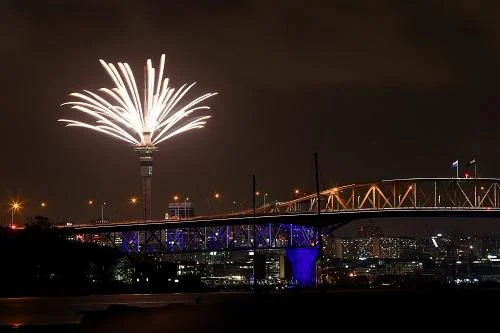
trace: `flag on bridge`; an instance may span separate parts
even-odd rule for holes
[[[468,167],[472,166],[476,164],[476,160],[474,157],[473,159],[469,161],[466,165]]]
[[[451,168],[456,168],[456,178],[459,178],[459,160],[455,160],[457,161],[454,161],[450,167]]]
[[[473,159],[469,161],[466,165],[468,167],[472,167],[473,165],[474,169],[474,178],[477,178],[477,165],[475,157]]]

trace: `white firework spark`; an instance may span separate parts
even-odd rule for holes
[[[179,102],[196,83],[182,85],[177,91],[169,86],[169,78],[163,78],[165,55],[163,54],[160,61],[159,75],[155,86],[155,80],[156,72],[148,58],[145,73],[144,97],[142,104],[134,76],[130,67],[127,63],[118,63],[119,72],[114,64],[99,60],[101,64],[116,85],[113,89],[103,88],[99,89],[101,95],[86,90],[82,93],[73,93],[69,95],[80,99],[76,101],[68,102],[61,105],[70,105],[74,109],[82,112],[94,118],[95,123],[89,123],[67,119],[59,119],[58,121],[65,122],[67,127],[82,127],[101,132],[138,146],[154,146],[180,133],[196,128],[203,128],[209,116],[199,116],[186,122],[185,118],[195,111],[211,107],[198,105],[203,101],[218,93],[207,93],[179,107]]]

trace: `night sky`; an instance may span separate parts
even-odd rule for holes
[[[61,106],[72,92],[113,86],[97,59],[128,62],[142,83],[142,69],[148,57],[156,67],[162,52],[167,54],[166,70],[173,86],[198,81],[189,97],[215,91],[220,94],[208,100],[212,116],[206,128],[180,135],[162,144],[156,156],[153,184],[154,217],[162,217],[173,194],[188,195],[200,214],[230,212],[233,200],[251,206],[251,174],[256,173],[258,190],[269,193],[269,200],[289,200],[294,188],[314,192],[313,152],[319,152],[321,188],[386,178],[452,176],[451,162],[477,156],[479,176],[500,177],[499,123],[500,31],[499,9],[472,1],[362,1],[355,3],[343,1],[140,1],[92,0],[0,1],[0,6],[0,134],[3,156],[0,166],[0,201],[4,203],[2,225],[9,222],[8,201],[19,197],[24,203],[23,217],[43,213],[57,219],[84,221],[96,217],[98,209],[86,206],[87,199],[107,201],[106,214],[113,218],[140,215],[140,208],[130,208],[126,199],[133,194],[139,195],[140,180],[137,154],[124,142],[85,129],[65,128],[57,118],[85,119],[83,115]],[[40,200],[48,201],[48,211],[40,212]],[[223,195],[219,203],[210,199],[216,191]]]

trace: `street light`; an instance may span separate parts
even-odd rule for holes
[[[102,202],[101,205],[101,223],[104,223],[104,207],[106,204],[106,202]]]
[[[266,198],[268,195],[269,194],[265,193],[263,195],[263,203],[264,209],[265,211]],[[260,194],[260,191],[256,191],[255,194],[256,196],[260,196],[261,192]]]
[[[87,202],[87,204],[90,208],[94,207],[95,203],[95,201],[91,199],[90,198]],[[93,212],[92,215],[93,217]],[[95,221],[94,224],[96,223]]]
[[[233,201],[232,204],[232,212],[231,213],[233,214],[235,209],[236,203],[236,201]]]
[[[180,209],[178,199],[179,201],[179,196],[174,194],[173,199],[176,204],[176,216],[179,217],[180,213]]]
[[[189,201],[189,197],[187,196],[185,197],[184,206],[184,218],[187,218],[188,216],[187,202]]]
[[[101,202],[101,223],[105,222],[104,221],[104,207],[106,204],[106,202]],[[93,207],[96,202],[95,201],[91,199],[92,200],[88,200],[87,203],[89,207]],[[132,197],[130,200],[131,204],[132,202]],[[138,202],[137,200],[134,202]]]
[[[14,223],[14,212],[19,210],[22,209],[21,203],[17,201],[14,201],[10,203],[11,209],[11,228],[15,228]]]
[[[131,208],[131,209],[135,208],[135,207],[139,202],[138,198],[134,195],[133,195],[129,197],[128,201]],[[135,214],[131,214],[129,217],[130,219],[134,219],[135,218]]]
[[[41,209],[42,208],[46,208],[47,207],[47,203],[42,201],[40,204]]]
[[[295,189],[294,192],[297,197],[300,193],[300,190],[299,189]]]
[[[213,195],[214,201],[214,203],[220,199],[221,198],[221,194],[217,192]],[[212,214],[212,208],[210,202],[211,200],[209,199],[211,198],[207,199],[207,203],[209,207],[210,214]]]

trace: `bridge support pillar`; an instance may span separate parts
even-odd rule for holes
[[[316,280],[316,262],[319,252],[317,247],[313,247],[311,248],[290,248],[286,249],[286,256],[291,265],[291,278],[302,286],[309,287],[314,287]]]

